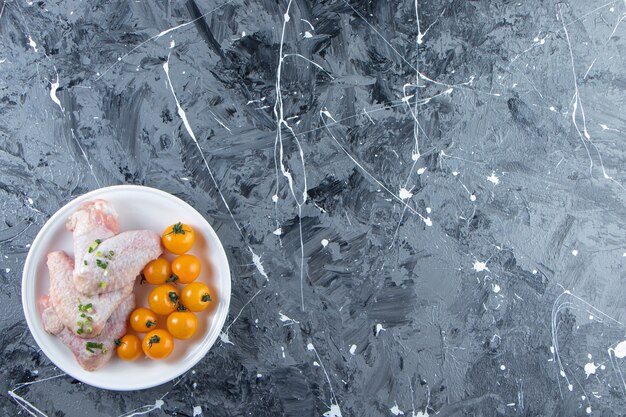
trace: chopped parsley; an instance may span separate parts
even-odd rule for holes
[[[99,284],[99,288],[104,289],[106,288],[107,283],[104,281],[100,281]]]
[[[91,312],[93,306],[92,303],[89,303],[85,305],[81,304],[80,303],[78,307],[79,311],[83,312],[88,311],[86,312]]]
[[[96,259],[96,264],[99,268],[104,269],[106,269],[109,263],[101,261],[100,259]]]
[[[109,351],[103,345],[103,343],[90,342],[86,342],[86,350],[92,353],[96,353],[94,349],[99,349],[102,353],[106,353]]]
[[[96,239],[95,241],[90,244],[88,248],[88,252],[91,253],[95,250],[102,241],[100,239]]]

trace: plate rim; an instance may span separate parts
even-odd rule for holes
[[[41,228],[32,242],[25,260],[22,272],[21,293],[22,308],[29,331],[38,346],[51,363],[68,375],[87,385],[106,390],[124,392],[153,388],[171,381],[187,372],[204,358],[215,344],[221,331],[224,327],[229,311],[232,286],[232,277],[227,255],[221,240],[205,216],[184,200],[170,193],[153,187],[130,184],[123,184],[98,188],[77,196],[66,203],[55,211]],[[37,267],[33,249],[37,247],[45,234],[51,229],[53,224],[61,217],[61,213],[67,206],[85,201],[104,192],[115,192],[123,190],[139,190],[158,195],[162,197],[173,198],[198,214],[205,222],[209,228],[208,233],[213,234],[219,244],[217,250],[226,267],[225,288],[224,293],[219,300],[225,304],[224,313],[220,316],[216,314],[215,321],[219,323],[219,330],[209,343],[206,351],[197,353],[189,359],[183,362],[181,368],[174,373],[161,378],[154,378],[145,383],[130,387],[117,387],[97,381],[86,382],[72,372],[66,369],[51,357],[45,343],[34,330],[36,324],[27,306],[30,301],[27,298],[27,293],[29,281],[35,283],[36,279],[29,279],[26,272]]]

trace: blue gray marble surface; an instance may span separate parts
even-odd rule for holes
[[[155,1],[3,0],[0,4],[0,410],[2,416],[163,416],[603,416],[626,415],[626,22],[625,1],[416,1],[199,0]],[[41,352],[26,327],[20,299],[21,272],[28,248],[42,225],[59,207],[88,190],[126,182],[164,189],[190,203],[211,222],[226,248],[234,277],[231,308],[223,336],[196,368],[168,384],[141,392],[119,393],[95,389],[62,374]]]

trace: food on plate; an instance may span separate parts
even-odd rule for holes
[[[159,238],[155,232],[147,230],[123,232],[106,240],[98,239],[92,242],[83,258],[82,264],[75,266],[74,281],[78,290],[86,294],[94,294],[112,291],[132,284],[148,262],[158,257],[162,252]]]
[[[99,200],[84,202],[69,218],[66,224],[66,229],[73,233],[73,242],[75,266],[77,268],[84,264],[83,258],[87,255],[90,245],[97,240],[105,240],[119,233],[120,229],[118,219],[118,215],[113,206],[110,202],[99,199]]]
[[[171,271],[175,278],[175,281],[179,283],[186,284],[193,282],[200,274],[201,265],[199,260],[194,255],[184,254],[176,258],[171,265]]]
[[[114,341],[126,333],[129,315],[135,306],[133,287],[136,276],[150,260],[157,258],[162,252],[158,233],[142,230],[119,233],[118,216],[113,206],[105,200],[97,200],[84,203],[69,218],[66,227],[73,235],[74,256],[70,257],[66,253],[59,251],[49,253],[47,259],[50,281],[50,293],[39,298],[38,302],[44,329],[49,333],[55,335],[71,350],[80,366],[89,371],[101,368],[111,357],[115,348]]]
[[[131,328],[135,331],[139,333],[146,333],[156,328],[158,322],[157,315],[152,311],[146,308],[141,307],[136,309],[131,313],[130,318],[130,322]]]
[[[179,299],[179,293],[177,288],[170,284],[164,284],[159,286],[158,286],[151,291],[148,297],[148,302],[151,310],[160,315],[167,315],[176,310]]]
[[[170,355],[174,347],[174,342],[172,337],[166,330],[158,329],[152,331],[145,336],[142,343],[143,352],[151,359],[164,359]]]
[[[164,247],[171,252],[179,255],[183,254],[191,249],[195,241],[195,232],[189,225],[179,222],[170,226],[162,233],[162,242]]]
[[[130,334],[126,334],[120,339],[115,339],[116,350],[118,357],[123,360],[129,361],[133,361],[138,359],[142,354],[141,340],[136,335]]]
[[[63,252],[59,251],[48,254],[47,263],[50,279],[50,301],[55,311],[63,324],[81,338],[92,338],[99,335],[113,312],[127,296],[132,293],[132,285],[110,292],[89,296],[84,295],[77,290],[72,279],[73,269],[73,259]]]
[[[209,288],[205,284],[198,282],[193,282],[184,287],[180,294],[180,301],[187,309],[193,312],[199,312],[204,310],[208,307],[212,300]]]
[[[80,366],[89,371],[96,370],[109,361],[115,351],[120,359],[127,361],[137,360],[144,354],[152,359],[166,359],[174,348],[174,338],[182,340],[194,337],[200,323],[194,312],[202,312],[212,303],[211,290],[205,284],[195,281],[201,274],[201,262],[196,256],[185,253],[193,247],[196,235],[189,225],[179,222],[168,227],[161,236],[150,230],[120,231],[118,215],[112,204],[104,200],[84,202],[69,218],[66,227],[73,235],[74,256],[58,251],[49,253],[47,259],[51,290],[37,301],[44,328],[47,332],[58,337],[72,352]],[[150,291],[147,302],[149,307],[135,307],[134,285],[139,274],[143,281],[157,286]],[[159,257],[163,252],[162,245],[177,256],[171,264],[167,259]],[[143,339],[126,331],[129,324],[134,332],[146,334]],[[180,293],[176,284],[186,284]],[[160,325],[168,330],[157,328],[160,320],[165,321]]]
[[[198,320],[193,312],[185,311],[177,311],[170,314],[167,319],[167,329],[172,336],[177,339],[188,339],[194,335],[198,327]]]
[[[134,294],[127,296],[109,318],[101,333],[97,337],[90,339],[84,339],[80,337],[63,325],[59,325],[61,322],[51,304],[48,296],[42,296],[38,302],[44,325],[44,329],[50,333],[55,335],[70,349],[80,366],[89,371],[93,371],[101,367],[108,362],[114,352],[115,346],[114,341],[122,336],[126,331],[127,316],[131,312],[135,305]]]
[[[166,259],[162,258],[158,258],[148,263],[145,267],[143,271],[143,277],[148,283],[156,285],[164,284],[169,280],[172,275],[172,270],[170,264]]]

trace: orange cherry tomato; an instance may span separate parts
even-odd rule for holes
[[[177,278],[177,282],[185,284],[191,283],[199,276],[201,267],[200,262],[194,255],[185,254],[176,258],[171,264],[172,272]]]
[[[171,283],[158,286],[151,291],[148,298],[148,302],[151,310],[157,314],[162,315],[167,315],[176,310],[179,298],[178,290]]]
[[[198,321],[194,313],[187,311],[178,311],[170,314],[167,320],[167,329],[174,338],[179,339],[188,339],[194,335],[198,326]]]
[[[197,312],[205,310],[209,305],[211,303],[212,299],[209,289],[205,284],[198,282],[193,282],[193,283],[186,285],[181,292],[180,299],[183,305],[192,312]]]
[[[116,351],[119,358],[126,361],[133,361],[137,359],[141,356],[142,352],[141,343],[140,339],[136,335],[128,334],[119,339],[116,340],[115,343],[117,347]]]
[[[163,233],[162,238],[162,242],[165,248],[171,252],[179,255],[183,254],[191,249],[195,240],[195,234],[192,228],[188,225],[179,222],[168,227]]]
[[[150,262],[145,266],[143,271],[143,275],[148,283],[158,285],[163,284],[170,278],[171,274],[171,268],[170,264],[166,259],[162,258],[158,258]]]
[[[145,336],[142,343],[143,352],[151,359],[163,359],[169,356],[174,347],[174,342],[172,337],[166,330],[158,329],[152,331]]]
[[[146,333],[155,328],[157,324],[157,316],[152,310],[145,308],[141,307],[136,309],[131,313],[130,318],[130,322],[131,328],[135,331],[139,333]]]

